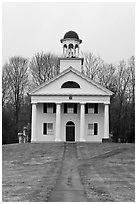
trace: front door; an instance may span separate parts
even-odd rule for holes
[[[73,122],[69,121],[68,123],[67,121],[66,128],[66,141],[75,141],[75,124]]]

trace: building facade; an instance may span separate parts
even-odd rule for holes
[[[31,92],[32,114],[31,142],[49,142],[53,141],[60,142],[82,142],[86,141],[95,142],[100,142],[105,141],[109,139],[109,111],[110,97],[113,93],[107,89],[103,87],[91,80],[80,72],[83,65],[83,58],[79,58],[79,47],[82,41],[74,31],[70,31],[65,34],[63,39],[60,40],[63,45],[63,57],[59,59],[60,61],[60,73],[56,76],[50,80],[44,83]]]

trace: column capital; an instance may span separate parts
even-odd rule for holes
[[[55,104],[60,105],[63,103],[61,102],[55,102]]]
[[[37,102],[31,102],[32,105],[37,105]]]
[[[110,105],[110,102],[104,102],[104,105]]]
[[[87,103],[85,102],[80,102],[80,105],[85,105]]]

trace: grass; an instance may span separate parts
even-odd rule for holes
[[[113,143],[109,144],[110,143],[99,144],[83,143],[78,145],[78,154],[80,161],[79,171],[81,178],[82,182],[84,186],[87,197],[90,202],[107,202],[105,201],[111,202],[115,201],[116,202],[126,202],[135,201],[135,153],[134,144],[117,144]]]
[[[64,151],[64,143],[44,143],[42,144],[23,144],[3,145],[3,189],[2,187],[3,195],[3,201],[17,202],[21,201],[28,202],[41,202],[48,201],[48,198],[55,185],[57,179],[60,173],[63,159]],[[134,170],[135,163],[134,144],[104,143],[77,143],[77,148],[78,162],[79,164],[78,169],[81,179],[81,181],[84,187],[85,193],[89,201],[94,202],[114,201],[118,202],[123,201],[129,202],[135,200],[135,174]]]
[[[9,202],[20,201],[28,202],[43,201],[47,201],[50,192],[54,186],[58,175],[60,171],[61,165],[64,149],[64,143],[49,143],[47,144],[27,144],[5,145],[3,147],[3,189],[2,187],[3,195],[3,202],[11,201]]]

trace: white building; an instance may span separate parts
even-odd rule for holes
[[[63,45],[63,58],[60,58],[60,74],[56,76],[50,80],[44,83],[31,92],[32,114],[32,122],[31,141],[34,142],[59,141],[74,141],[78,142],[81,141],[100,142],[105,141],[109,139],[109,111],[110,97],[113,93],[107,89],[96,83],[81,73],[81,68],[83,64],[83,58],[79,58],[79,46],[82,41],[75,32],[70,31],[65,34],[63,39],[60,40]]]

